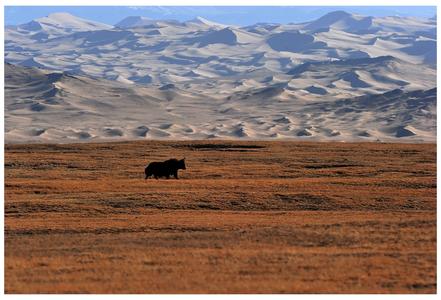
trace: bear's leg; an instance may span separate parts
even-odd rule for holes
[[[178,179],[178,173],[177,169],[174,173],[175,180],[176,179]]]
[[[152,176],[153,175],[153,171],[152,169],[147,167],[146,169],[145,167],[145,179],[146,179]]]

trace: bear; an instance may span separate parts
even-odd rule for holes
[[[156,179],[160,177],[166,177],[168,180],[172,175],[178,180],[178,170],[180,169],[185,170],[186,168],[185,162],[185,158],[178,160],[173,158],[162,162],[151,162],[145,169],[145,180],[152,176]]]

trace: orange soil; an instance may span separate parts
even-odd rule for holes
[[[337,143],[197,141],[164,142],[147,141],[116,143],[56,145],[5,145],[5,293],[436,293],[436,144]],[[143,180],[143,169],[147,162],[185,156],[188,170],[180,171],[181,179]]]

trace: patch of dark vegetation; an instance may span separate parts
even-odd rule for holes
[[[303,210],[335,210],[334,203],[332,198],[322,195],[315,195],[304,193],[298,194],[275,194],[275,197],[279,200],[295,205],[298,209]]]
[[[427,209],[427,203],[424,202],[419,199],[408,199],[400,206],[404,209],[416,210],[420,210]]]
[[[383,229],[395,230],[395,228],[401,228],[399,229],[410,228],[434,228],[436,225],[436,221],[432,220],[412,220],[401,222],[396,222],[384,220],[385,221],[372,221],[344,222],[343,225],[354,228],[369,228],[378,230]]]
[[[415,283],[413,284],[409,284],[408,283],[407,288],[419,290],[423,289],[427,289],[431,290],[436,289],[436,283],[431,283],[427,284],[421,283]]]
[[[84,167],[77,164],[70,163],[68,162],[50,161],[40,162],[42,161],[28,162],[21,162],[15,161],[17,162],[8,162],[4,164],[6,170],[7,169],[24,169],[43,170],[47,170],[59,168],[65,168],[85,170],[90,170],[90,168]]]
[[[207,232],[220,231],[216,228],[212,228],[200,226],[168,226],[164,227],[142,226],[141,227],[119,228],[114,227],[102,228],[86,228],[82,229],[70,228],[54,228],[32,229],[13,229],[5,228],[5,235],[10,236],[35,235],[72,234],[122,234],[127,233],[150,232],[156,231],[163,232],[172,232],[176,233],[187,232]]]
[[[252,145],[244,144],[216,144],[203,143],[199,144],[180,144],[174,145],[174,147],[181,148],[189,148],[190,150],[197,151],[207,151],[212,150],[223,151],[227,151],[246,152],[250,150],[253,150],[266,148],[266,146],[260,145],[250,144]]]
[[[204,175],[203,178],[221,178],[225,176],[221,174],[207,174],[209,175]]]
[[[37,213],[44,212],[42,213],[53,212],[78,212],[81,208],[76,208],[68,205],[52,204],[34,203],[20,202],[9,204],[5,204],[5,214],[24,213]]]
[[[246,152],[255,151],[253,150],[247,149],[249,150],[241,149],[235,149],[231,148],[229,149],[221,149],[217,151],[221,151],[236,152]],[[203,149],[202,151],[204,151]]]
[[[412,220],[408,221],[400,222],[396,223],[398,227],[403,228],[434,228],[434,225],[436,228],[436,221],[432,220]]]
[[[286,228],[273,228],[269,229],[265,228],[265,229],[258,230],[258,236],[271,236],[274,240],[281,241],[291,246],[306,247],[349,247],[359,243],[358,237],[354,237],[335,234],[325,232],[306,230],[294,230]]]
[[[401,153],[399,154],[409,154],[411,155],[416,154],[420,154],[421,152],[422,151],[414,150],[400,150]]]
[[[190,210],[221,210],[221,208],[217,206],[212,204],[200,203],[193,203],[183,204],[177,203],[169,204],[171,203],[151,202],[141,202],[143,203],[130,205],[124,204],[114,204],[109,206],[115,209],[112,213],[131,214],[139,214],[141,209],[157,209],[164,210],[162,209],[173,210],[183,210],[181,209]]]
[[[114,209],[111,213],[135,213],[135,214],[139,213],[139,209],[179,209],[186,208],[178,203],[161,203],[161,201],[153,199],[147,200],[138,199],[132,198],[124,198],[120,199],[106,199],[96,201],[101,205],[106,206]]]
[[[13,168],[17,165],[14,163],[5,163],[4,165],[5,169],[12,168]]]
[[[220,210],[220,208],[208,203],[198,203],[196,206],[201,209],[218,210]]]
[[[390,181],[385,181],[378,183],[377,182],[377,186],[391,187],[403,188],[420,189],[426,189],[431,188],[436,189],[437,185],[436,182],[432,183],[409,182],[405,181],[396,181],[388,180]]]
[[[83,169],[81,167],[75,164],[68,164],[66,167],[69,169]]]
[[[410,173],[411,175],[409,176],[416,177],[429,177],[433,176],[433,172],[422,170],[418,170],[420,171],[411,171]]]
[[[374,200],[378,203],[389,203],[393,201],[393,199],[389,197],[385,197],[381,196],[379,197],[374,197]]]
[[[14,162],[9,162],[4,164],[5,169],[18,169],[22,168],[29,169],[36,169],[43,164],[39,162],[27,163],[16,161]]]
[[[331,168],[335,168],[352,167],[363,167],[363,165],[351,164],[322,164],[318,165],[308,165],[304,166],[304,168],[309,169],[316,169]]]
[[[338,229],[343,227],[343,225],[339,223],[334,223],[336,224],[305,224],[301,226],[301,228],[306,229],[317,230],[315,231],[322,229],[328,230],[329,229],[334,229],[332,230]]]
[[[313,178],[320,177],[319,175],[313,174],[303,176],[301,175],[295,174],[289,175],[291,174],[283,174],[277,175],[279,174],[272,174],[274,175],[270,175],[269,178],[278,178],[282,179],[291,178]]]
[[[132,201],[110,201],[105,204],[113,208],[126,208],[143,207],[139,203],[137,204]]]

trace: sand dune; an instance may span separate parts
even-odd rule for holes
[[[335,12],[324,16],[316,21],[302,24],[266,24],[262,23],[242,28],[220,24],[201,18],[182,23],[171,20],[154,20],[135,16],[126,18],[113,27],[88,21],[63,13],[66,23],[62,25],[60,17],[57,13],[46,17],[44,23],[56,24],[60,28],[66,28],[55,35],[48,29],[41,25],[38,19],[30,23],[6,29],[5,36],[6,62],[62,71],[83,72],[88,75],[113,79],[107,73],[125,63],[126,73],[132,72],[132,81],[144,84],[157,84],[156,80],[143,80],[146,75],[156,79],[166,70],[178,76],[183,76],[196,69],[224,77],[238,74],[230,72],[219,73],[216,67],[220,62],[230,69],[234,66],[242,66],[241,73],[245,74],[265,65],[270,66],[272,75],[283,72],[284,68],[312,61],[316,62],[327,61],[331,56],[335,59],[349,59],[390,55],[412,64],[426,64],[433,67],[435,63],[436,39],[434,32],[436,24],[431,20],[408,18],[375,18],[353,15],[343,12]],[[288,66],[283,63],[276,65],[270,63],[275,59],[288,62]],[[369,32],[373,27],[375,32]]]
[[[317,140],[352,140],[363,139],[433,141],[436,137],[436,89],[407,92],[399,89],[376,95],[367,95],[354,98],[319,101],[311,100],[303,101],[291,99],[286,84],[277,84],[259,89],[250,94],[238,93],[233,97],[210,98],[205,95],[186,91],[171,84],[157,88],[55,72],[6,64],[6,96],[5,100],[6,142],[47,142],[142,139],[202,139],[206,138],[283,139],[307,138]],[[313,87],[319,90],[312,92],[322,97],[320,87]]]
[[[267,41],[269,45],[273,50],[280,51],[285,51],[297,53],[301,53],[310,50],[319,48],[323,49],[327,47],[326,43],[322,42],[318,42],[314,41],[314,37],[312,35],[299,33],[295,32],[282,32],[270,36],[270,37]]]
[[[322,30],[331,28],[353,33],[373,33],[379,30],[379,28],[373,28],[373,17],[368,17],[353,15],[343,11],[336,11],[328,14],[306,25],[304,29],[312,30],[317,32],[317,30]]]
[[[12,28],[21,33],[30,35],[32,39],[40,40],[52,37],[65,35],[74,32],[81,32],[108,29],[113,26],[76,17],[66,13],[52,13],[46,17],[40,18],[24,24]]]
[[[366,140],[432,141],[436,140],[436,21],[428,19],[392,17],[376,18],[337,11],[310,22],[299,24],[283,24],[261,23],[243,27],[217,23],[199,17],[185,22],[170,20],[154,20],[137,16],[129,17],[112,26],[86,20],[67,14],[54,14],[17,26],[8,26],[5,30],[5,131],[6,142],[78,141],[137,139],[189,139],[220,138],[259,139]]]

